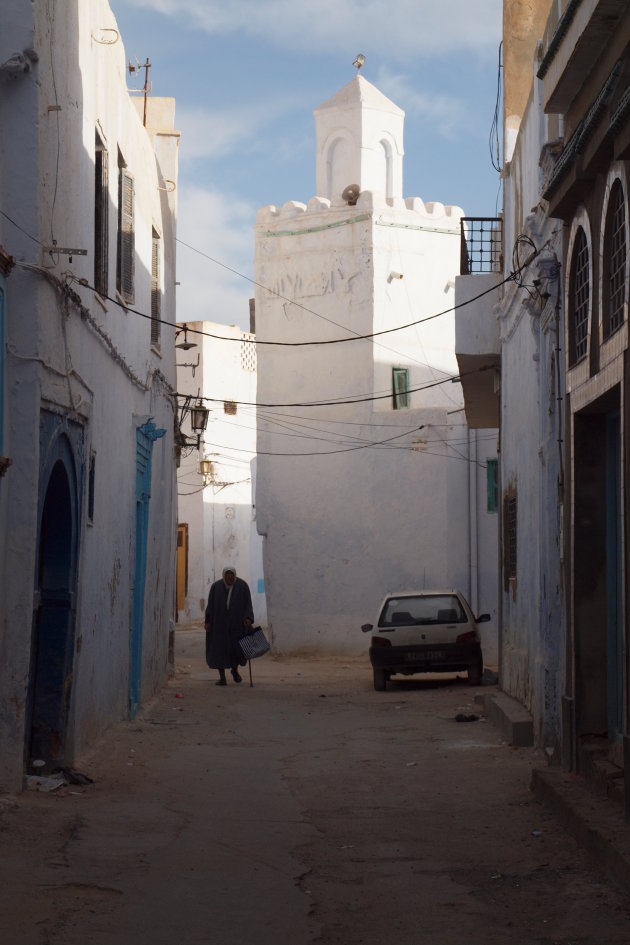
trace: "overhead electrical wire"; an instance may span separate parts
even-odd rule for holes
[[[467,306],[493,292],[510,281],[515,281],[520,272],[510,272],[503,280],[472,297],[448,308],[402,325],[363,334],[354,334],[346,338],[325,339],[295,342],[262,340],[255,336],[251,338],[243,337],[225,336],[199,329],[187,328],[190,333],[219,340],[249,344],[284,347],[309,347],[323,345],[341,344],[353,341],[369,340],[408,329],[451,313]],[[157,322],[161,325],[181,330],[184,323],[172,322],[142,311],[106,293],[98,292],[88,279],[69,274],[67,278],[121,308],[147,320]],[[177,242],[181,243],[216,264],[251,282],[265,290],[317,317],[330,322],[347,331],[351,330],[327,318],[314,310],[259,283],[242,273],[177,238]],[[0,213],[32,240],[41,243],[1,210]],[[526,267],[532,259],[528,259],[521,269]]]
[[[386,399],[391,399],[392,395],[391,391],[385,394],[359,395],[353,397],[324,400],[278,403],[273,403],[230,400],[231,403],[241,406],[271,408],[298,407],[340,406],[361,403],[366,403]],[[446,383],[459,383],[461,378],[494,369],[495,365],[489,364],[466,372],[421,386],[409,388],[408,394],[431,389]],[[227,399],[220,397],[213,397],[206,395],[195,395],[195,399],[211,403],[225,403]],[[177,391],[176,396],[181,397],[191,396]]]
[[[31,240],[39,245],[43,245],[39,239],[33,236],[4,211],[0,209],[0,214],[9,222]]]
[[[278,426],[284,428],[279,430],[257,428],[267,437],[293,437],[299,439],[330,443],[332,445],[343,445],[342,437],[358,445],[371,445],[373,440],[363,437],[359,437],[354,434],[314,427],[310,424],[283,423],[279,418],[261,416],[260,419],[267,425]],[[449,441],[438,434],[435,438],[422,440],[426,444],[440,444],[457,452],[457,447],[466,447],[468,439],[457,438]],[[256,427],[243,424],[230,423],[230,428],[234,427],[254,432]],[[489,435],[484,437],[477,437],[477,442],[496,440],[496,436]],[[418,428],[412,428],[406,431],[409,436]],[[246,451],[256,455],[256,448]],[[429,424],[424,424],[432,428],[437,425]],[[303,432],[311,430],[315,433]],[[391,429],[393,424],[387,425]]]
[[[493,168],[500,174],[502,170],[500,154],[500,139],[499,130],[501,122],[500,117],[501,87],[501,75],[503,67],[502,60],[502,54],[503,40],[499,45],[497,80],[497,91],[494,114],[489,137],[489,143],[490,157]],[[496,158],[495,155],[495,146],[496,148]]]

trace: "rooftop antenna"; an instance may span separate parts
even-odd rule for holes
[[[141,89],[129,89],[129,92],[136,92],[144,94],[143,124],[146,128],[147,112],[147,98],[152,89],[152,81],[150,84],[148,78],[151,65],[148,57],[143,65],[141,65],[136,57],[136,63],[134,66],[130,61],[128,65],[128,70],[130,74],[138,72],[144,67],[145,73],[145,78],[144,87]]]
[[[360,71],[365,62],[365,54],[359,53],[356,57],[353,63],[357,70],[357,74]]]

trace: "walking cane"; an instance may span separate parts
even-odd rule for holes
[[[250,684],[250,688],[253,687],[252,674],[251,664],[251,660],[248,660],[249,670]]]

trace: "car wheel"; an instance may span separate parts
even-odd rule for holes
[[[385,670],[378,668],[373,668],[373,675],[374,689],[377,691],[385,691],[386,689],[387,680],[388,676]]]
[[[468,682],[470,685],[477,686],[481,685],[483,673],[483,661],[481,655],[476,663],[469,665],[467,673],[468,678]]]

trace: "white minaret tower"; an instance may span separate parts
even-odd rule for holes
[[[453,285],[460,264],[460,208],[403,196],[403,111],[361,75],[357,76],[316,110],[316,195],[261,208],[257,214],[255,268],[257,364],[256,524],[263,541],[265,588],[270,634],[279,652],[364,652],[367,644],[357,628],[370,619],[386,589],[468,585],[468,547],[461,539],[462,522],[468,522],[469,469],[458,443],[465,443],[461,390],[452,380],[458,371],[454,348]],[[450,436],[457,451],[451,457]],[[492,548],[483,560],[494,560]]]
[[[361,192],[367,190],[386,198],[402,197],[403,147],[404,112],[366,79],[359,74],[332,97],[314,111],[317,144],[316,163],[316,183],[317,195],[330,199],[342,193],[348,185],[358,185]]]

